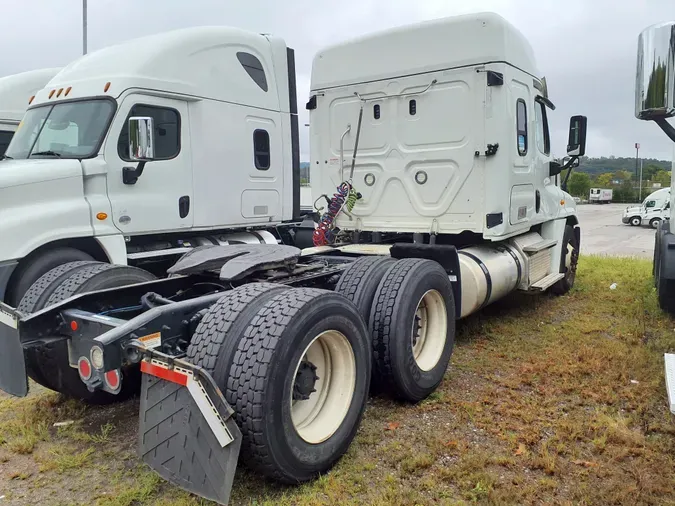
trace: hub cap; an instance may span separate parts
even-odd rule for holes
[[[442,356],[447,337],[447,309],[442,295],[436,290],[429,290],[422,297],[418,304],[413,324],[411,342],[414,358],[419,368],[424,371],[428,371],[434,368]]]
[[[356,362],[352,348],[346,337],[340,331],[330,330],[320,334],[313,339],[294,368],[294,379],[291,395],[291,416],[294,428],[300,437],[305,441],[312,444],[318,444],[330,438],[339,428],[347,415],[353,397],[356,381]]]

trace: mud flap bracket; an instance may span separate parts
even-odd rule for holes
[[[143,350],[144,357],[141,363],[141,371],[143,372],[139,422],[139,454],[143,461],[166,480],[190,492],[223,505],[228,504],[241,445],[241,434],[233,418],[233,410],[226,402],[210,375],[199,367],[153,351]]]

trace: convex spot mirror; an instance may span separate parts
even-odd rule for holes
[[[572,116],[570,120],[569,133],[567,149],[567,155],[580,157],[585,155],[587,118],[584,116],[579,115],[577,116]]]
[[[154,159],[154,121],[152,117],[130,117],[128,121],[129,137],[129,153],[131,161],[150,161]]]
[[[635,114],[638,119],[645,120],[663,119],[675,116],[675,22],[667,22],[650,26],[641,32],[638,39],[638,46],[635,97]]]

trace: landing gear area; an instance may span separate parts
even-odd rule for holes
[[[238,461],[272,480],[289,484],[303,483],[329,471],[348,449],[357,433],[369,394],[376,392],[410,403],[421,402],[438,388],[450,363],[455,339],[455,322],[461,313],[462,279],[458,252],[453,246],[400,243],[388,248],[389,255],[353,251],[362,245],[316,248],[309,252],[282,245],[238,245],[195,248],[183,256],[162,280],[137,268],[83,260],[61,265],[43,274],[26,292],[17,310],[0,304],[0,382],[0,388],[15,396],[27,395],[28,377],[50,389],[95,404],[113,403],[140,392],[141,399],[139,451],[144,461],[166,479],[202,497],[227,505]],[[579,240],[578,229],[568,224],[562,241],[543,240],[534,233],[521,245],[463,249],[474,271],[463,282],[473,290],[471,311],[517,287],[517,281],[488,291],[489,269],[506,269],[522,276],[524,267],[560,248],[560,272],[536,271],[554,293],[566,293],[574,283]],[[180,414],[166,419],[165,412]],[[189,419],[188,425],[175,421]]]

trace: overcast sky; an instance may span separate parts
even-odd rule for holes
[[[634,86],[637,37],[640,31],[651,24],[675,19],[674,0],[634,0],[623,2],[610,0],[355,0],[89,0],[89,51],[139,36],[187,26],[222,24],[282,36],[296,51],[299,104],[304,106],[308,95],[312,55],[322,47],[361,34],[422,20],[485,10],[499,13],[521,30],[533,46],[541,74],[547,77],[550,97],[557,107],[551,118],[553,152],[557,157],[564,153],[569,115],[586,114],[589,126],[587,152],[589,156],[635,156],[634,143],[641,142],[641,156],[672,160],[672,144],[655,124],[634,118]],[[0,24],[0,76],[38,68],[64,65],[81,55],[81,0],[4,0]],[[303,106],[300,119],[302,160],[308,160],[307,116]]]

